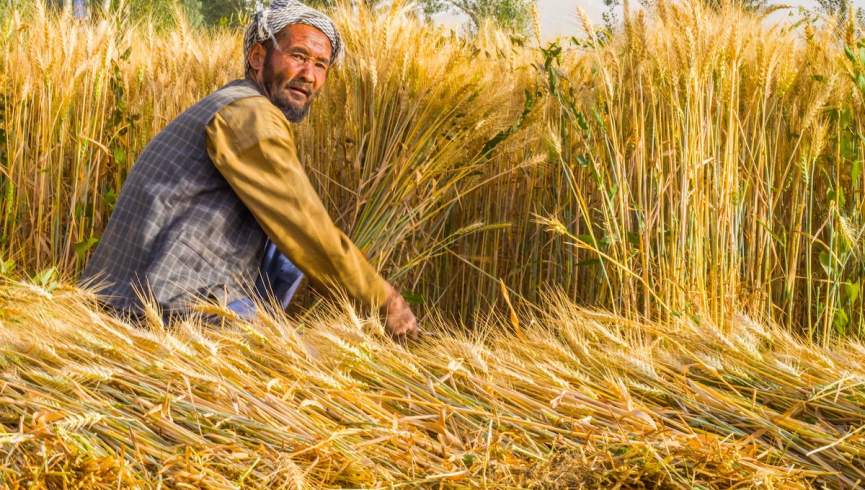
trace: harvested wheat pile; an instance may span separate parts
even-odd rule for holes
[[[254,324],[225,319],[224,328],[206,328],[191,321],[164,327],[157,319],[140,328],[98,312],[91,294],[61,286],[54,290],[8,281],[0,285],[0,445],[3,485],[14,488],[93,488],[142,487],[266,488],[431,486],[692,488],[852,486],[865,474],[861,428],[865,425],[864,348],[853,341],[825,349],[799,343],[790,335],[738,317],[728,333],[687,320],[674,325],[638,324],[551,300],[548,314],[520,315],[517,333],[505,333],[493,324],[478,327],[475,334],[449,333],[442,324],[419,345],[404,347],[387,340],[378,322],[357,317],[352,310],[320,309],[295,320],[262,315]]]

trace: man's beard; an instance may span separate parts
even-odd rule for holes
[[[280,95],[280,91],[275,93],[271,91],[271,102],[279,108],[290,122],[296,123],[302,121],[308,114],[310,110],[312,102],[311,96],[306,103],[301,106],[296,105]]]
[[[303,120],[308,115],[315,94],[310,93],[305,104],[299,105],[289,100],[282,89],[290,87],[297,87],[311,92],[311,87],[302,82],[286,80],[273,72],[272,65],[270,61],[271,51],[269,50],[266,56],[262,79],[263,88],[267,91],[270,101],[282,111],[288,120],[295,123]]]

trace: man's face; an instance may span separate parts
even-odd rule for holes
[[[286,27],[276,36],[279,46],[266,48],[256,45],[250,54],[250,64],[255,72],[256,80],[273,103],[282,110],[288,119],[293,122],[299,122],[308,114],[312,101],[324,84],[329,68],[332,47],[327,36],[314,27],[303,24],[295,24]]]

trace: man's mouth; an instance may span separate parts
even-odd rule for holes
[[[309,91],[299,87],[293,87],[289,86],[288,89],[295,94],[303,96],[304,98],[308,98],[310,94]]]

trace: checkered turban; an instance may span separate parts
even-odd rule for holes
[[[246,30],[244,38],[244,58],[248,68],[248,54],[254,44],[270,39],[276,44],[275,35],[288,25],[297,24],[305,24],[316,28],[326,35],[330,41],[332,47],[331,64],[338,62],[342,55],[344,49],[341,37],[332,21],[327,15],[296,0],[273,0],[270,6],[256,12],[251,23]]]

